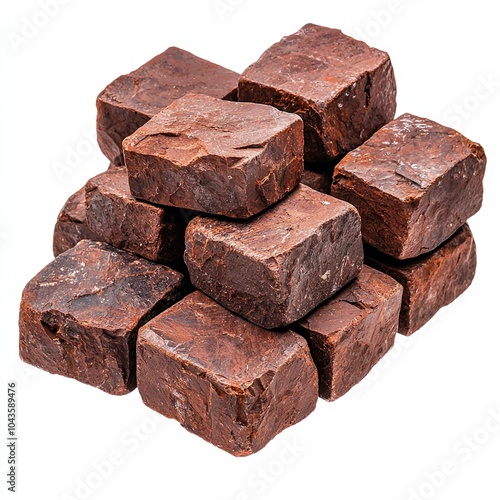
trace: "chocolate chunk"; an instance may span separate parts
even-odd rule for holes
[[[262,214],[248,221],[227,221],[205,216],[197,217],[189,223],[186,233],[185,259],[193,285],[231,310],[265,328],[283,327],[301,318],[357,276],[361,269],[363,257],[359,215],[351,205],[313,190],[301,184],[289,196]]]
[[[483,148],[454,130],[423,118],[406,114],[384,127],[362,146],[348,154],[336,167],[332,187],[332,194],[353,204],[361,212],[363,239],[377,249],[398,259],[412,258],[433,250],[447,239],[481,207],[483,194],[482,182],[485,170],[486,160]]]
[[[317,374],[306,341],[300,336],[290,331],[270,332],[248,322],[227,310],[201,293],[196,291],[140,328],[137,353],[138,387],[145,404],[165,416],[179,421],[184,428],[236,456],[245,456],[257,452],[281,431],[303,419],[314,410],[318,397]]]
[[[135,353],[137,333],[140,326],[181,298],[184,292],[184,279],[182,275],[166,267],[137,257],[101,242],[83,240],[71,249],[60,255],[31,280],[25,288],[22,297],[19,322],[20,334],[20,355],[22,360],[46,371],[70,377],[116,395],[126,394],[136,387]]]
[[[184,95],[191,92],[204,94],[219,98],[235,99],[239,74],[198,57],[182,49],[171,47],[136,70],[115,80],[100,93],[97,99],[97,139],[102,151],[108,159],[118,165],[123,165],[122,141],[165,107]]]
[[[118,248],[130,251],[148,259],[159,262],[168,262],[174,260],[182,254],[184,247],[184,234],[186,225],[180,213],[175,209],[156,206],[136,199],[131,195],[128,182],[128,176],[126,170],[122,168],[102,173],[88,181],[86,188],[86,214],[88,227],[97,236],[97,240],[106,242]]]
[[[53,253],[55,257],[74,246],[80,241],[84,239],[88,239],[96,241],[100,240],[97,234],[90,229],[87,223],[86,217],[85,194],[85,185],[82,188],[72,195],[66,202],[60,212],[54,229],[53,238]],[[124,168],[110,163],[108,170],[111,171]]]
[[[232,217],[247,218],[259,212],[280,199],[300,182],[303,171],[303,142],[302,121],[294,115],[281,112],[271,107],[256,104],[228,102],[202,95],[190,94],[176,101],[124,141],[123,146],[132,195],[150,202]]]
[[[397,331],[403,290],[402,286],[389,276],[365,265],[358,277],[337,294],[295,325],[293,329],[305,336],[308,340],[313,358],[319,373],[320,396],[328,401],[332,401],[342,396],[363,379],[375,365],[389,350],[393,345]]]
[[[366,262],[370,265],[391,276],[404,286],[403,300],[399,324],[399,332],[405,335],[410,335],[427,323],[441,308],[451,303],[469,287],[474,277],[476,268],[476,246],[470,229],[467,224],[462,227],[446,242],[437,249],[423,256],[405,261],[399,261],[383,254],[372,248],[367,247]]]
[[[326,194],[330,194],[332,180],[335,162],[329,162],[331,163],[319,164],[305,164],[304,172],[301,183],[306,185],[315,190]]]
[[[85,193],[85,186],[69,197],[58,216],[53,235],[53,253],[55,257],[73,247],[80,241],[84,239],[98,240],[97,236],[88,226],[86,220]]]
[[[244,71],[239,81],[238,100],[272,105],[284,111],[300,114],[304,121],[305,145],[305,160],[310,161],[320,161],[337,158],[363,143],[379,128],[394,118],[396,107],[396,84],[389,54],[370,47],[363,42],[350,38],[338,30],[308,24],[294,34],[286,37],[268,49],[259,60]]]

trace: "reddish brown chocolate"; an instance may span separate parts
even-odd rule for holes
[[[361,269],[363,257],[359,215],[351,205],[300,184],[289,196],[262,214],[248,221],[229,221],[203,216],[197,217],[189,223],[186,233],[185,259],[193,285],[231,310],[265,328],[283,327],[301,318],[357,276]]]
[[[177,258],[182,254],[184,247],[184,235],[186,225],[181,215],[176,209],[161,207],[135,199],[130,192],[127,173],[125,169],[117,169],[100,174],[89,180],[86,186],[86,218],[89,229],[96,235],[98,241],[104,241],[117,248],[124,249],[156,262],[168,262]]]
[[[55,257],[73,247],[80,241],[84,239],[97,240],[99,239],[95,233],[88,227],[86,220],[85,193],[85,186],[69,197],[58,216],[53,235],[53,253]]]
[[[279,111],[271,107],[256,104],[229,102],[202,95],[189,94],[176,101],[129,137],[123,143],[126,164],[130,179],[130,187],[134,196],[154,203],[239,218],[247,218],[259,212],[282,198],[299,183],[303,172],[303,131],[302,122],[297,116]]]
[[[362,146],[348,154],[336,167],[332,187],[332,194],[353,204],[359,211],[362,219],[363,237],[365,241],[379,250],[398,259],[412,258],[433,250],[447,239],[481,207],[483,194],[482,182],[486,164],[485,152],[480,145],[472,142],[454,130],[425,119],[405,114],[379,131]]]
[[[396,107],[396,84],[389,54],[370,47],[363,42],[350,38],[338,30],[308,24],[295,34],[285,37],[266,51],[259,60],[244,71],[239,81],[238,100],[272,105],[284,111],[300,114],[304,121],[305,143],[305,160],[310,161],[320,161],[337,158],[361,144],[382,126],[394,118]]]
[[[69,197],[58,216],[53,235],[53,252],[55,257],[74,246],[83,239],[88,239],[98,241],[101,239],[88,227],[86,217],[85,194],[85,186]],[[110,163],[108,169],[110,171],[123,168]]]
[[[391,276],[404,286],[402,307],[399,324],[399,333],[410,335],[427,323],[441,308],[451,303],[469,287],[474,277],[476,268],[476,248],[472,233],[466,223],[448,241],[432,252],[418,258],[405,261],[401,261],[391,258],[372,248],[367,248],[366,261],[369,265]]]
[[[326,194],[330,194],[333,172],[335,163],[329,162],[331,163],[319,164],[305,164],[304,172],[301,183],[306,185],[315,190]]]
[[[400,284],[389,276],[365,265],[358,277],[338,293],[292,327],[307,338],[314,361],[318,369],[320,396],[328,401],[332,401],[342,396],[363,379],[375,365],[389,350],[393,345],[397,331],[402,298],[403,288]]]
[[[140,328],[137,353],[138,387],[145,404],[165,416],[179,421],[183,427],[211,443],[236,456],[245,456],[257,452],[280,432],[303,419],[314,410],[318,396],[317,373],[306,342],[301,336],[290,331],[270,332],[248,322],[227,310],[200,292],[195,292]]]
[[[108,159],[118,165],[123,165],[122,141],[145,123],[156,114],[175,100],[190,92],[206,94],[218,98],[236,99],[236,91],[239,74],[198,57],[182,49],[171,47],[136,70],[115,80],[100,93],[97,99],[97,139],[102,151]]]
[[[136,387],[135,355],[137,332],[140,326],[183,296],[185,284],[183,276],[167,267],[153,263],[112,247],[104,243],[83,240],[71,249],[60,255],[31,280],[24,289],[21,303],[19,324],[20,334],[20,355],[22,360],[46,371],[70,377],[116,395],[126,394]]]

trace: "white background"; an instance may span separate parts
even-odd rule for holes
[[[498,169],[500,151],[498,133],[500,79],[497,1],[416,0],[334,1],[220,0],[218,11],[212,0],[137,1],[121,0],[66,0],[43,27],[22,31],[27,21],[45,22],[38,0],[10,0],[1,18],[2,84],[1,200],[2,334],[1,438],[6,434],[6,380],[18,380],[19,467],[17,499],[30,500],[145,498],[154,500],[176,498],[214,500],[329,498],[347,500],[467,499],[496,500],[500,498],[500,423],[485,430],[490,413],[500,413],[500,334],[497,320],[499,279],[497,241],[500,189]],[[256,456],[238,460],[183,430],[176,422],[158,418],[142,404],[138,392],[117,398],[69,379],[44,373],[19,362],[17,350],[17,313],[22,288],[29,279],[51,260],[52,230],[58,211],[70,194],[108,165],[93,137],[96,95],[117,76],[132,70],[173,44],[239,72],[254,61],[268,46],[309,21],[340,29],[390,53],[398,81],[398,114],[409,111],[453,126],[485,147],[489,159],[485,184],[485,199],[482,211],[470,221],[480,254],[477,276],[470,289],[408,341],[401,337],[397,346],[359,387],[334,404],[320,401],[316,411],[302,423],[282,433]],[[1,495],[4,499],[7,448],[0,445]],[[96,465],[116,458],[114,467],[96,473]],[[436,474],[447,461],[449,475]],[[68,158],[69,151],[80,150],[79,157]]]

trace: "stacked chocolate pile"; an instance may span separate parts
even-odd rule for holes
[[[55,260],[30,281],[23,293],[20,317],[20,352],[23,360],[48,371],[71,377],[114,394],[124,394],[138,387],[145,404],[233,455],[248,455],[264,447],[277,433],[307,416],[315,407],[318,395],[332,402],[358,383],[393,345],[396,333],[411,334],[470,286],[475,270],[475,244],[466,222],[481,206],[485,157],[483,149],[455,131],[425,119],[406,114],[393,121],[396,107],[396,87],[389,55],[331,29],[309,25],[271,47],[240,76],[173,47],[135,71],[114,81],[98,96],[98,141],[112,165],[69,199],[60,214],[54,233]]]

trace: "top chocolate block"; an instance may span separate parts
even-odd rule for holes
[[[97,99],[97,139],[102,151],[108,159],[118,165],[123,165],[122,146],[123,139],[130,135],[165,107],[169,105],[175,100],[190,92],[202,93],[217,98],[235,98],[239,74],[198,57],[182,49],[171,47],[136,70],[115,80],[100,93]]]
[[[445,241],[481,208],[483,192],[482,182],[486,164],[486,157],[483,149],[479,144],[472,142],[456,131],[427,119],[406,114],[384,127],[362,146],[348,154],[336,167],[332,187],[332,194],[353,204],[361,214],[363,237],[365,241],[382,252],[398,259],[412,258],[433,250]]]
[[[239,81],[238,100],[270,104],[282,110],[299,114],[304,119],[305,145],[305,161],[319,161],[337,158],[363,143],[378,129],[394,118],[396,107],[396,85],[392,65],[388,54],[370,47],[363,42],[350,38],[338,30],[308,24],[294,34],[286,37],[268,49],[259,60],[244,71]]]
[[[258,104],[230,102],[199,94],[189,94],[179,99],[166,108],[124,141],[123,145],[131,192],[134,196],[156,204],[172,206],[236,218],[247,218],[261,211],[282,198],[299,183],[303,172],[303,122],[295,115],[282,112],[272,107]]]

